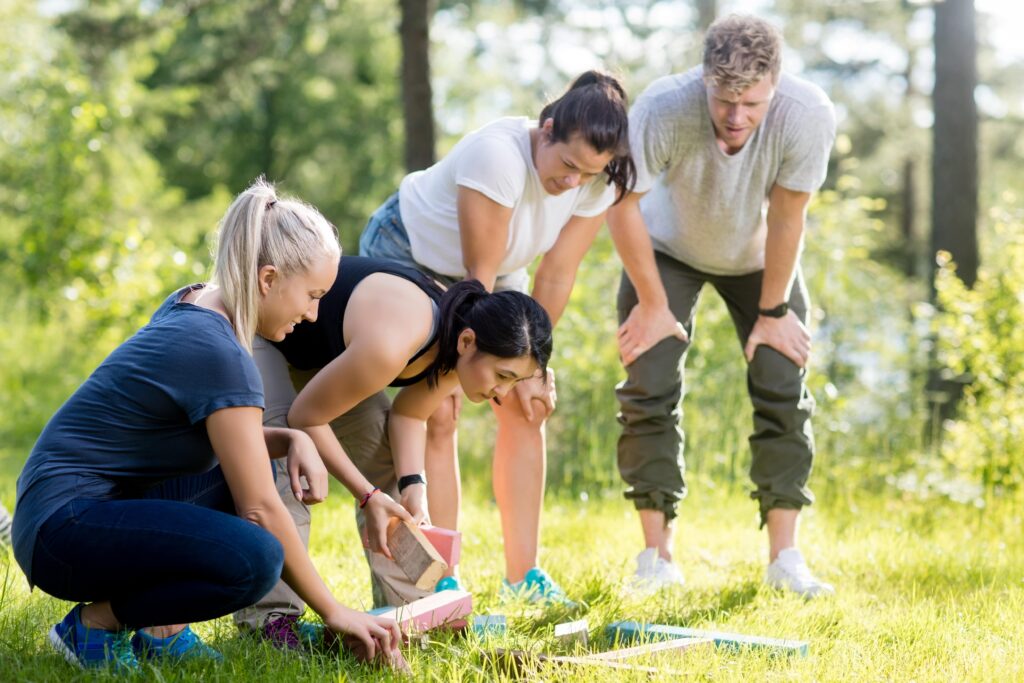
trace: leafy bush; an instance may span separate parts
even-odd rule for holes
[[[956,419],[943,424],[942,455],[957,473],[971,477],[991,493],[1021,489],[1024,481],[1024,319],[1024,209],[998,209],[992,213],[992,243],[973,289],[967,289],[956,274],[955,265],[945,253],[943,266],[937,273],[936,286],[939,309],[933,320],[939,362],[949,375],[966,375],[968,380]]]

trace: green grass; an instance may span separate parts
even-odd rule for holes
[[[838,587],[836,597],[808,602],[767,589],[761,583],[765,550],[763,534],[757,530],[754,505],[738,491],[711,490],[697,481],[682,517],[675,549],[688,582],[686,587],[652,597],[630,595],[621,588],[639,544],[638,524],[630,507],[617,498],[593,497],[588,501],[549,498],[545,511],[542,562],[575,597],[589,604],[579,615],[591,623],[591,651],[609,648],[603,627],[617,619],[635,619],[810,641],[808,658],[776,658],[756,652],[733,653],[706,651],[642,662],[717,681],[778,680],[885,680],[902,681],[1020,680],[1024,678],[1024,552],[1020,539],[1020,506],[991,506],[982,513],[955,503],[873,496],[823,504],[806,512],[801,543],[815,570]],[[462,569],[479,613],[506,613],[511,632],[484,642],[473,635],[438,634],[426,649],[407,652],[417,680],[493,680],[506,678],[483,654],[497,647],[524,648],[539,652],[568,653],[553,640],[553,625],[571,616],[563,612],[509,610],[496,601],[503,565],[497,511],[493,503],[477,495],[467,503]],[[88,674],[74,671],[45,645],[45,632],[69,607],[37,591],[30,593],[12,558],[0,558],[0,680],[58,681],[115,679],[110,673]],[[229,619],[197,625],[197,630],[227,656],[223,665],[164,666],[145,670],[144,678],[154,680],[376,680],[387,676],[344,657],[302,657],[280,653],[237,636]],[[338,493],[315,511],[313,557],[339,599],[352,606],[368,606],[369,584],[345,498]],[[541,680],[650,680],[646,675],[548,667],[539,671]]]

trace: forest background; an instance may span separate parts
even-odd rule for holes
[[[827,180],[810,210],[803,266],[813,300],[810,386],[819,406],[815,423],[818,452],[812,483],[822,510],[841,516],[876,508],[894,526],[906,511],[940,511],[972,530],[1020,528],[1024,460],[1024,190],[1019,181],[1024,155],[1024,51],[1015,32],[1024,26],[1024,9],[998,0],[749,1],[619,0],[415,1],[335,0],[143,1],[0,0],[0,297],[0,406],[0,502],[13,509],[15,477],[43,424],[108,352],[142,325],[170,289],[208,277],[215,224],[233,195],[261,173],[317,207],[337,226],[346,253],[355,253],[361,227],[407,172],[443,155],[463,134],[500,115],[534,115],[581,70],[602,66],[621,75],[634,99],[653,78],[698,64],[702,31],[713,18],[732,11],[757,12],[782,26],[787,43],[783,67],[821,85],[837,105],[839,129]],[[615,467],[616,409],[613,387],[624,376],[616,354],[613,297],[621,267],[605,231],[586,258],[556,340],[559,407],[549,426],[548,496],[560,506],[617,505],[623,489]],[[727,312],[714,295],[705,295],[687,368],[687,471],[691,488],[740,501],[748,484],[750,418],[740,351]],[[486,411],[468,405],[459,444],[467,497],[487,506],[493,423]],[[1020,557],[1020,538],[1004,539]]]

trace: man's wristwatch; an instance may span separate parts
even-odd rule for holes
[[[788,303],[784,302],[777,306],[767,309],[759,308],[759,315],[762,316],[774,318],[782,318],[788,313],[789,309]]]
[[[408,486],[416,484],[426,484],[426,478],[421,474],[417,473],[400,477],[398,481],[398,490],[400,494]]]

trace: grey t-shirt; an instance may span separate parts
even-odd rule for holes
[[[718,147],[708,108],[701,66],[686,72],[657,79],[639,96],[630,113],[630,142],[638,173],[637,192],[647,192],[639,205],[656,249],[704,272],[721,275],[747,274],[763,268],[766,233],[765,214],[767,198],[775,183],[792,191],[811,192],[817,190],[825,179],[829,155],[835,136],[835,113],[831,102],[820,88],[804,80],[783,74],[765,117],[740,151],[729,156]]]

